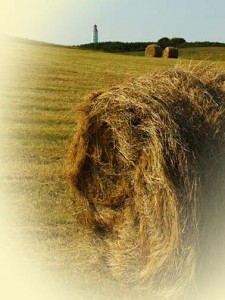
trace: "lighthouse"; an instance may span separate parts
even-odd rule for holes
[[[94,43],[98,43],[98,32],[97,25],[94,25],[92,35],[92,42]]]

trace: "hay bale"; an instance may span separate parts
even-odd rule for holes
[[[221,178],[219,156],[224,158],[225,146],[225,93],[222,88],[225,76],[212,67],[196,67],[186,70],[181,67],[139,78],[116,87],[87,96],[78,111],[78,127],[70,148],[70,177],[74,192],[74,206],[79,225],[90,228],[95,236],[102,241],[100,247],[104,247],[104,251],[100,251],[96,245],[96,253],[105,256],[100,259],[113,278],[124,284],[151,290],[156,295],[168,297],[180,293],[191,279],[194,273],[199,241],[198,231],[201,229],[202,207],[212,202],[207,188],[210,184],[208,179]]]
[[[168,58],[178,58],[178,48],[172,47],[166,47],[163,52],[163,57]]]
[[[148,57],[162,57],[163,51],[161,47],[160,46],[155,44],[150,44],[152,45],[148,45],[145,50],[145,56]]]

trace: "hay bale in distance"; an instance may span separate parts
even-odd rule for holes
[[[163,52],[163,57],[168,58],[178,58],[178,57],[179,51],[178,53],[178,48],[172,47],[166,47]]]
[[[148,45],[145,50],[145,56],[148,57],[162,57],[163,51],[161,47],[159,45],[155,44],[150,44],[152,45]]]
[[[148,289],[158,295],[167,297],[180,293],[192,278],[195,268],[199,238],[198,232],[201,228],[202,207],[213,203],[214,195],[209,193],[210,178],[219,182],[221,168],[219,158],[224,157],[225,149],[225,93],[221,87],[225,79],[225,75],[212,68],[196,66],[192,69],[185,70],[181,67],[139,78],[119,86],[87,96],[79,109],[78,128],[71,145],[70,154],[70,176],[74,194],[74,207],[80,225],[93,230],[93,236],[97,236],[103,243],[98,247],[105,247],[103,252],[96,249],[96,254],[104,252],[104,257],[101,261],[114,279],[125,284]]]

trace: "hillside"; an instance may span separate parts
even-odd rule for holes
[[[25,252],[29,254],[37,265],[41,263],[43,270],[51,270],[55,274],[64,275],[71,284],[71,279],[79,285],[81,289],[86,289],[85,284],[79,282],[80,275],[75,272],[78,243],[83,237],[79,230],[74,227],[67,173],[67,150],[76,127],[76,115],[74,111],[84,95],[91,92],[118,84],[130,78],[144,75],[155,70],[172,67],[178,60],[156,59],[147,59],[141,56],[113,54],[68,48],[55,45],[40,44],[10,40],[3,40],[2,45],[5,50],[0,59],[1,65],[4,71],[1,75],[0,91],[1,109],[1,128],[0,135],[2,143],[1,152],[1,166],[3,171],[1,175],[1,190],[4,197],[4,201],[13,215],[7,221],[17,239],[24,238],[27,242],[23,245]],[[189,64],[191,59],[209,59],[217,61],[221,60],[219,64],[225,67],[225,48],[207,48],[195,49],[181,49],[180,56],[184,64]],[[23,228],[22,233],[17,232],[18,228]]]

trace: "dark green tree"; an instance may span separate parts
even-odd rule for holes
[[[162,37],[164,38],[160,38],[157,43],[157,44],[163,48],[165,48],[169,46],[170,46],[170,39],[167,37]]]
[[[170,40],[170,45],[176,47],[187,42],[186,41],[184,38],[177,37],[175,37]]]

